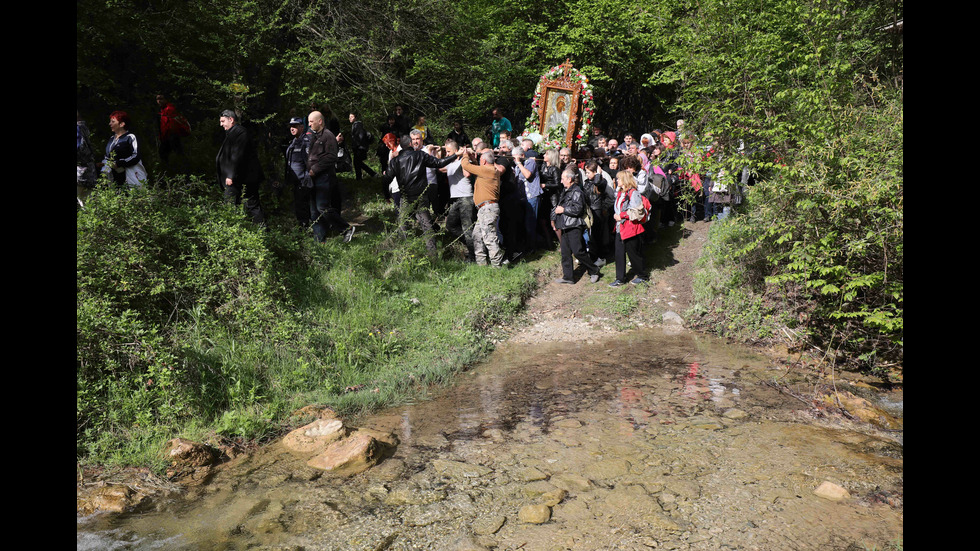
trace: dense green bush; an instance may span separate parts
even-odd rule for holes
[[[790,330],[779,336],[832,353],[840,362],[874,369],[902,361],[904,296],[903,281],[903,112],[900,97],[877,96],[873,103],[848,107],[841,112],[847,123],[833,139],[810,145],[788,165],[751,188],[743,213],[713,228],[711,242],[703,258],[697,288],[700,313],[711,313],[701,323],[723,333],[771,337],[783,328]],[[746,321],[746,312],[765,311],[753,322]]]
[[[96,192],[77,216],[77,438],[80,454],[111,449],[113,438],[134,430],[168,433],[182,420],[235,402],[224,389],[229,375],[194,361],[181,336],[202,323],[219,325],[235,335],[248,335],[289,323],[290,315],[279,307],[274,266],[266,243],[270,238],[246,222],[240,212],[209,195],[198,180],[189,180],[169,188],[133,190],[127,193]]]
[[[758,177],[738,215],[713,230],[698,279],[695,310],[703,327],[750,339],[778,337],[798,345],[818,348],[841,362],[873,367],[901,361],[903,331],[903,47],[900,26],[890,24],[902,19],[903,4],[852,0],[837,2],[736,0],[697,2],[684,0],[656,5],[650,15],[655,20],[672,21],[675,32],[663,34],[668,68],[655,76],[654,81],[677,86],[677,105],[686,113],[687,131],[719,141],[725,154],[704,164],[703,170],[726,168],[728,174],[739,174],[744,166],[752,167]]]
[[[270,216],[271,231],[263,232],[196,179],[166,182],[152,189],[137,189],[125,194],[98,191],[77,215],[77,454],[82,462],[151,464],[164,439],[179,435],[255,438],[274,432],[288,413],[311,402],[331,406],[345,414],[390,405],[442,382],[489,350],[488,327],[515,314],[534,287],[534,271],[524,266],[502,272],[427,257],[423,240],[388,232],[362,232],[348,245],[336,238],[320,245],[281,216]],[[359,188],[352,201],[366,206],[375,200],[368,188]],[[368,210],[390,221],[394,211],[371,206]]]

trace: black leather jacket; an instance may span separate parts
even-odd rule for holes
[[[428,181],[425,168],[441,168],[447,166],[456,160],[457,156],[453,155],[443,159],[439,159],[421,151],[411,150],[402,150],[395,158],[391,159],[388,167],[384,174],[384,185],[388,186],[394,178],[397,178],[403,201],[407,200],[411,203],[424,194],[428,185]]]
[[[558,206],[564,207],[564,212],[560,214],[556,214],[553,209],[551,214],[551,218],[555,223],[555,229],[564,229],[585,226],[585,215],[586,201],[582,187],[578,183],[574,183],[568,188],[563,190],[558,200]]]

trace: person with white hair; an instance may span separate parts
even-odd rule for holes
[[[477,220],[473,230],[473,241],[475,261],[480,266],[490,265],[500,269],[503,265],[503,252],[500,246],[497,231],[497,224],[500,213],[500,184],[501,172],[495,167],[495,157],[492,150],[487,149],[480,155],[479,164],[473,164],[470,159],[470,152],[465,147],[459,155],[462,169],[467,174],[472,174],[476,176],[473,192],[473,198],[477,211]]]
[[[592,260],[586,249],[583,233],[586,227],[585,217],[589,208],[586,203],[585,194],[579,182],[579,173],[575,165],[570,165],[561,172],[562,191],[552,215],[552,224],[554,229],[561,230],[560,243],[562,275],[556,282],[563,284],[574,284],[574,266],[573,257],[578,260],[580,266],[586,269],[592,283],[597,283],[601,276],[599,269]]]

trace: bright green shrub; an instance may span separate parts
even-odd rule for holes
[[[275,433],[291,411],[314,402],[347,414],[389,405],[424,392],[428,385],[448,382],[452,375],[490,350],[487,329],[517,313],[537,281],[533,269],[523,265],[504,271],[427,258],[423,240],[386,232],[360,232],[350,244],[334,238],[320,244],[288,222],[270,216],[271,231],[262,232],[205,186],[193,179],[125,193],[98,192],[77,216],[77,451],[80,461],[151,464],[164,439],[189,432],[198,437],[258,438]],[[354,205],[371,195],[370,190],[354,189]],[[390,218],[390,206],[376,215]]]
[[[253,367],[229,373],[227,367],[234,363],[202,360],[205,355],[187,345],[183,335],[194,329],[202,335],[201,325],[236,336],[260,333],[270,326],[290,321],[275,300],[275,272],[265,243],[269,238],[243,219],[241,212],[209,196],[197,180],[171,189],[137,189],[124,194],[110,191],[98,191],[77,215],[77,439],[80,453],[96,442],[105,442],[113,433],[122,439],[134,427],[152,428],[163,435],[189,417],[209,415],[261,393],[262,384],[255,380]],[[227,388],[236,388],[245,398],[230,393]]]

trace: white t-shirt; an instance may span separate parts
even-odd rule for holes
[[[446,172],[449,182],[450,198],[469,197],[473,197],[473,189],[472,182],[463,173],[461,166],[461,161],[458,159],[446,167]]]

